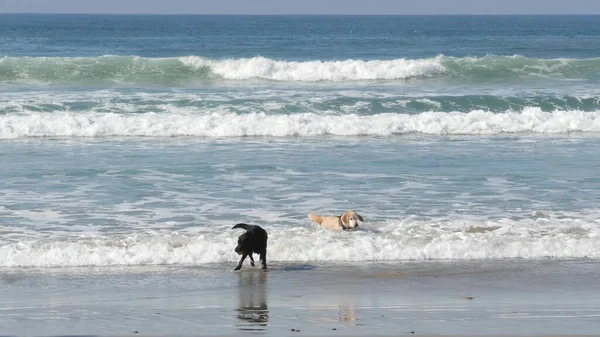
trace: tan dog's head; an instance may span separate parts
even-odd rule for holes
[[[358,221],[364,222],[363,218],[359,214],[352,210],[348,210],[348,211],[341,215],[340,217],[340,221],[345,229],[356,229],[358,226]]]

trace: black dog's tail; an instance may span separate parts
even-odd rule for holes
[[[231,228],[234,229],[238,228],[242,228],[246,230],[247,230],[252,226],[244,223],[239,223],[237,224],[233,227]]]

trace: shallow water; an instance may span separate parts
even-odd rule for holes
[[[385,138],[235,139],[207,140],[190,139],[144,140],[97,139],[87,140],[25,140],[4,142],[3,188],[0,194],[5,201],[0,211],[4,245],[0,249],[3,266],[75,266],[129,264],[202,264],[237,260],[232,250],[239,231],[229,230],[233,223],[246,222],[262,225],[270,232],[269,258],[278,261],[366,261],[424,259],[570,258],[579,257],[598,258],[597,192],[600,182],[597,176],[599,141],[594,137],[414,137]],[[312,211],[328,214],[355,207],[367,220],[356,232],[332,233],[310,224],[306,214]]]

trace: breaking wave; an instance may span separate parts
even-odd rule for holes
[[[545,77],[600,79],[600,59],[536,59],[519,56],[497,56],[457,58],[444,56],[422,59],[362,60],[327,60],[295,61],[275,60],[263,57],[231,59],[211,59],[198,56],[163,58],[146,58],[135,56],[108,56],[94,57],[5,57],[0,59],[0,83],[92,84],[182,85],[204,81],[233,80],[257,80],[303,82],[332,81],[338,82],[353,81],[398,80],[423,77],[444,77],[476,80]]]
[[[418,114],[386,113],[371,115],[322,115],[311,113],[303,113],[287,115],[271,115],[263,113],[238,114],[227,112],[185,113],[148,113],[134,114],[62,112],[49,113],[39,112],[15,113],[0,115],[0,139],[11,139],[37,137],[170,137],[182,136],[203,137],[237,137],[256,136],[279,137],[342,136],[389,136],[416,133],[436,135],[489,135],[509,133],[559,134],[573,132],[600,133],[600,111],[563,111],[545,112],[538,108],[529,107],[520,112],[510,111],[499,113],[477,110],[466,113],[458,112],[426,112]]]
[[[600,233],[597,220],[566,216],[550,216],[535,216],[529,219],[470,220],[466,219],[434,220],[407,219],[366,225],[359,231],[335,233],[308,225],[298,227],[264,226],[269,232],[269,261],[341,262],[352,261],[394,261],[417,260],[530,259],[554,258],[559,259],[586,258],[600,259]],[[117,234],[72,234],[53,237],[34,237],[8,238],[0,244],[0,267],[41,267],[182,264],[200,265],[212,263],[236,262],[239,258],[233,251],[240,231],[233,231],[226,227],[213,227],[196,233],[158,232],[144,232]]]

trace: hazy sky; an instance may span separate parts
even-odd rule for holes
[[[131,13],[178,14],[600,14],[600,0],[0,0],[0,12],[73,13]]]

